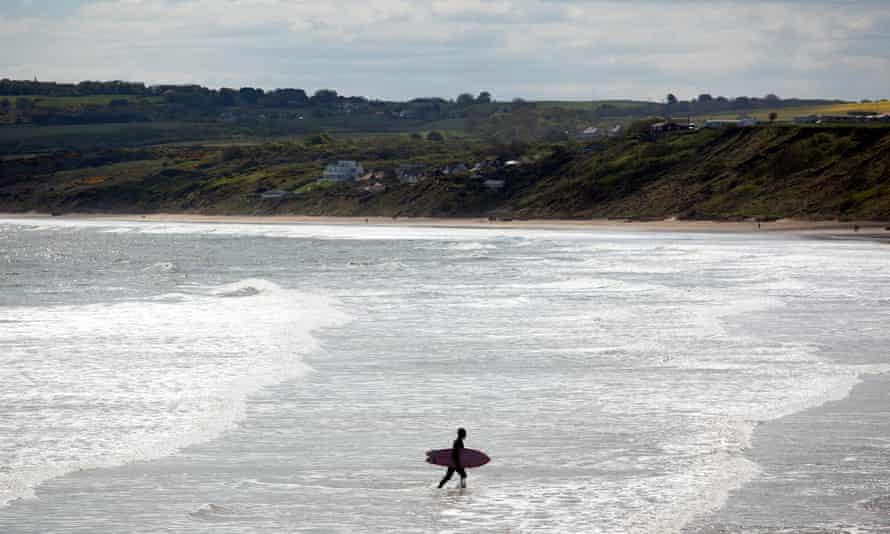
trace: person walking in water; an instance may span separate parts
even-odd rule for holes
[[[452,457],[454,466],[448,468],[444,477],[439,483],[438,488],[442,488],[451,478],[456,471],[461,477],[460,487],[465,489],[467,476],[465,470],[462,466],[460,459],[460,454],[464,446],[464,440],[467,435],[465,428],[457,428],[457,439],[454,440],[452,448]]]

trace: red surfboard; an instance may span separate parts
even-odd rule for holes
[[[473,468],[482,466],[490,462],[490,458],[484,453],[478,450],[465,448],[461,450],[460,457],[462,467],[467,468]],[[448,467],[454,467],[452,449],[435,450],[427,451],[427,462],[436,465]]]

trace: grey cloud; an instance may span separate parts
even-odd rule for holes
[[[336,5],[285,0],[269,3],[243,3],[215,0],[144,0],[137,2],[66,0],[62,12],[52,7],[60,4],[34,0],[27,14],[22,9],[0,15],[0,46],[19,51],[0,60],[1,75],[77,81],[88,78],[128,78],[156,82],[197,82],[217,86],[332,87],[346,93],[392,98],[432,95],[453,96],[462,91],[487,89],[502,97],[522,96],[530,98],[657,97],[671,91],[688,97],[701,91],[731,95],[777,92],[790,96],[882,97],[890,86],[890,18],[881,1],[682,1],[454,0],[438,11],[431,4],[389,0],[342,0]],[[24,30],[25,16],[40,16],[39,24]]]

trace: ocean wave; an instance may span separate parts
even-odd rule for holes
[[[141,269],[145,272],[149,272],[168,273],[175,272],[178,270],[176,265],[171,262],[158,262]]]
[[[186,446],[213,439],[229,429],[245,415],[247,397],[263,387],[298,377],[308,369],[300,357],[318,348],[317,330],[340,325],[350,320],[329,297],[285,289],[267,280],[255,279],[224,285],[137,301],[69,306],[0,308],[0,321],[6,321],[0,332],[0,368],[11,374],[27,373],[30,380],[7,381],[0,393],[0,405],[20,412],[19,431],[8,435],[0,431],[0,463],[8,469],[0,474],[0,503],[33,496],[33,488],[43,481],[80,469],[107,467],[169,455]],[[77,418],[72,418],[65,404],[72,395],[78,399]],[[35,360],[35,348],[41,356]]]

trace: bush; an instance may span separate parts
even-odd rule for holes
[[[444,135],[440,132],[436,131],[432,131],[427,134],[426,139],[429,141],[439,142],[444,141]]]
[[[329,144],[333,141],[333,137],[326,133],[320,133],[311,135],[306,138],[305,143],[308,146],[315,146]]]

